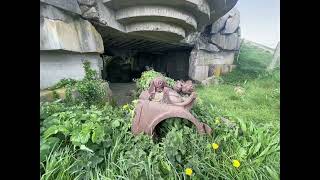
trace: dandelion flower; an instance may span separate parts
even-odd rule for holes
[[[217,116],[217,118],[215,118],[215,124],[220,124],[220,120]]]
[[[237,160],[233,160],[233,166],[237,168],[240,167],[240,162]]]
[[[215,150],[219,148],[219,145],[215,143],[212,143],[212,148]]]
[[[128,108],[128,104],[127,104],[123,106],[123,109],[127,109]]]
[[[185,174],[189,176],[191,176],[193,171],[192,170],[191,168],[186,168],[185,170]]]

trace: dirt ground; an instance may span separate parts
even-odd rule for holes
[[[112,92],[112,96],[115,101],[116,101],[117,105],[121,106],[131,102],[133,99],[132,95],[132,91],[136,89],[136,84],[135,82],[132,82],[128,83],[109,83],[110,88]]]

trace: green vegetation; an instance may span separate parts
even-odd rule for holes
[[[67,86],[66,95],[66,101],[70,104],[83,104],[87,107],[89,107],[92,105],[104,105],[107,100],[107,92],[106,88],[103,84],[103,80],[99,79],[96,72],[90,68],[90,64],[87,60],[83,65],[85,72],[85,77],[80,81],[76,81],[76,83],[71,85],[70,84]]]
[[[142,73],[141,78],[138,79],[136,84],[138,91],[138,93],[140,93],[144,90],[147,90],[149,87],[151,80],[152,80],[157,77],[163,77],[166,81],[168,84],[168,86],[173,87],[173,86],[175,83],[176,82],[172,79],[168,77],[163,76],[162,74],[153,70],[149,70]]]
[[[69,85],[74,85],[76,82],[76,80],[72,79],[68,78],[70,79],[61,79],[58,83],[53,86],[48,88],[48,90],[55,90],[61,88],[63,88]]]
[[[239,67],[231,73],[223,77],[224,83],[208,87],[197,87],[198,100],[191,112],[201,121],[207,123],[213,128],[214,132],[212,136],[199,135],[194,126],[188,122],[172,119],[165,121],[156,128],[161,134],[156,141],[145,135],[133,136],[130,131],[136,100],[122,107],[112,107],[107,103],[103,106],[98,106],[95,102],[74,104],[60,101],[40,104],[40,142],[41,160],[40,164],[41,176],[42,180],[59,179],[279,179],[280,154],[279,125],[279,103],[280,86],[279,69],[267,74],[264,69],[270,61],[271,55],[243,44],[238,63]],[[140,90],[148,87],[151,79],[159,74],[153,71],[144,73],[137,85]],[[97,96],[101,95],[97,89],[90,86],[93,84],[87,84],[88,88],[93,88],[89,92]],[[185,172],[186,168],[192,168],[191,178]],[[237,165],[234,160],[240,161],[240,167],[234,167]],[[211,145],[215,142],[219,147]],[[85,102],[89,99],[83,98]]]

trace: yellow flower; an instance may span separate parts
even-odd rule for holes
[[[219,148],[219,145],[215,143],[212,143],[212,148],[215,150]]]
[[[217,118],[215,118],[215,124],[220,124],[220,120],[217,116]]]
[[[191,168],[186,168],[185,171],[186,175],[191,176],[193,171],[192,170]]]
[[[123,109],[127,109],[128,108],[128,104],[127,104],[123,106]]]
[[[233,160],[233,166],[237,168],[240,167],[240,162],[237,160]]]

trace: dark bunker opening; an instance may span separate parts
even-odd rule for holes
[[[177,49],[173,49],[160,52],[145,52],[141,51],[134,53],[130,55],[122,55],[110,53],[106,52],[103,56],[103,67],[102,78],[112,83],[123,83],[132,82],[133,80],[141,77],[141,75],[144,71],[152,69],[165,75],[166,76],[176,80],[184,80],[188,79],[189,59],[191,48],[181,48]]]

